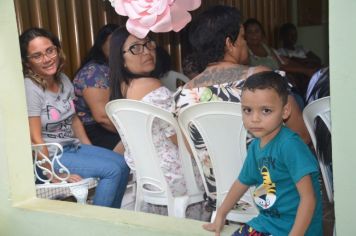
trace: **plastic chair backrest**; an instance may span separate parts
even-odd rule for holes
[[[210,157],[216,182],[217,200],[217,207],[220,206],[227,193],[240,172],[246,156],[246,144],[247,132],[243,126],[241,112],[241,107],[239,103],[229,102],[209,102],[205,103],[201,103],[190,106],[182,110],[178,116],[178,120],[183,132],[186,137],[190,137],[189,129],[192,124],[196,127],[203,139]],[[258,213],[252,198],[251,191],[248,191],[241,199],[251,205],[254,209],[253,217]],[[196,154],[193,141],[189,138],[188,139],[202,175],[201,163]]]
[[[172,201],[172,194],[166,182],[159,162],[159,158],[153,143],[152,130],[153,121],[158,118],[170,124],[176,131],[178,142],[180,158],[182,162],[182,167],[187,186],[188,195],[202,194],[195,181],[191,158],[185,146],[177,121],[173,116],[173,114],[165,110],[143,102],[129,99],[120,99],[109,102],[106,106],[106,111],[110,119],[118,130],[122,132],[135,163],[137,186],[137,195],[143,194],[145,201],[155,204],[162,205],[167,205],[168,201]],[[154,186],[155,190],[148,189],[147,186]]]
[[[313,145],[316,151],[318,150],[318,145],[316,137],[315,132],[316,125],[315,120],[318,116],[324,122],[330,132],[331,132],[331,122],[330,95],[316,100],[312,102],[305,107],[303,111],[303,117],[304,121],[309,133],[312,140]],[[330,202],[333,202],[333,193],[332,172],[330,167],[322,162],[319,156],[321,154],[317,152],[317,154],[322,175],[326,189],[327,195]]]
[[[164,76],[160,78],[162,84],[170,90],[172,91],[176,91],[177,89],[177,85],[179,81],[179,80],[185,83],[189,82],[189,78],[183,74],[175,71],[170,70],[172,71],[166,72],[168,73]]]

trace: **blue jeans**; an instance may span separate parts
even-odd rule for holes
[[[77,174],[84,178],[98,178],[98,184],[96,188],[93,204],[95,205],[119,208],[126,189],[129,173],[129,169],[124,159],[124,157],[119,154],[107,149],[91,145],[86,145],[82,144],[80,147],[70,146],[65,146],[63,154],[60,160],[63,165],[68,168],[71,174]],[[57,163],[54,168],[58,171],[59,167]]]

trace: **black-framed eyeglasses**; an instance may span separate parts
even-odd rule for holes
[[[126,53],[130,51],[133,55],[138,55],[143,53],[144,51],[144,47],[149,50],[153,50],[156,49],[156,42],[150,39],[149,40],[141,44],[141,43],[134,44],[129,47],[128,50],[122,52],[125,53]]]
[[[52,46],[48,48],[47,48],[45,52],[38,52],[28,56],[26,57],[30,59],[35,63],[38,64],[42,62],[44,57],[45,56],[46,56],[51,59],[57,56],[58,53],[57,48],[56,46]]]

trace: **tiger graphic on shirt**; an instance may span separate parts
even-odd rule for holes
[[[275,203],[276,199],[276,188],[275,183],[272,182],[268,168],[264,165],[261,169],[261,174],[263,178],[263,183],[259,186],[258,186],[254,192],[254,200],[257,205],[264,209],[267,209],[271,207]]]

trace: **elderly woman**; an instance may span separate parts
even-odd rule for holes
[[[196,20],[192,22],[189,33],[189,40],[193,48],[194,62],[199,74],[189,82],[179,89],[175,95],[176,107],[176,113],[178,116],[181,109],[187,106],[202,102],[216,101],[217,100],[223,101],[240,102],[240,94],[242,85],[248,76],[261,71],[270,70],[265,67],[249,67],[244,65],[248,60],[248,50],[244,36],[244,30],[241,24],[240,13],[236,8],[227,6],[214,6],[201,14]],[[210,197],[213,198],[216,191],[215,179],[209,156],[201,136],[193,126],[191,135],[196,146],[197,153],[202,163],[205,177]],[[310,143],[310,138],[302,118],[302,113],[292,95],[288,101],[292,107],[292,113],[285,121],[286,125],[300,135],[306,143]],[[206,37],[206,35],[214,35],[214,37]]]

